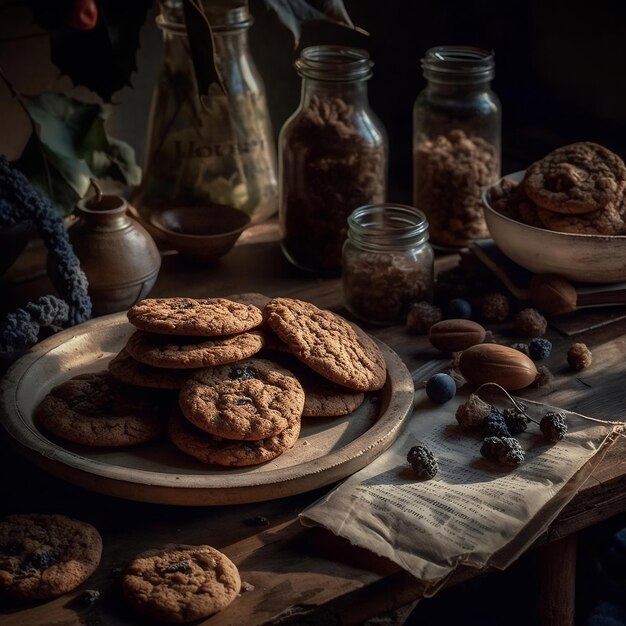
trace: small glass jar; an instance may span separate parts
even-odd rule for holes
[[[154,90],[147,134],[146,158],[141,186],[133,199],[134,206],[143,214],[174,206],[206,206],[209,211],[212,204],[226,205],[245,211],[255,223],[266,219],[278,210],[278,200],[276,154],[263,81],[252,58],[248,43],[248,32],[253,20],[244,1],[203,0],[204,10],[211,24],[215,63],[224,85],[223,91],[218,84],[212,84],[207,94],[199,94],[181,0],[160,0],[161,13],[155,19],[164,36],[164,59],[160,75]]]
[[[495,72],[494,52],[466,46],[439,46],[428,50],[421,62],[427,85],[415,100],[413,121],[414,203],[428,217],[431,240],[434,246],[446,249],[457,249],[465,246],[471,241],[489,236],[482,209],[481,192],[484,187],[493,183],[500,177],[501,112],[499,100],[489,86]]]
[[[345,306],[353,315],[366,322],[385,324],[404,323],[411,303],[419,301],[432,302],[434,278],[434,254],[429,242],[428,222],[424,213],[412,207],[399,204],[377,204],[358,208],[348,218],[348,235],[343,247],[342,274]]]
[[[366,51],[347,47],[323,45],[305,48],[295,65],[302,79],[301,101],[298,109],[285,123],[279,136],[279,211],[283,253],[294,265],[313,272],[335,274],[340,272],[342,246],[346,236],[348,215],[361,205],[383,202],[385,198],[388,150],[385,130],[368,105],[367,81],[372,75],[372,63]]]

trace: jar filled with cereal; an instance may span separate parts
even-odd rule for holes
[[[338,274],[340,270],[342,246],[346,236],[348,215],[357,208],[366,204],[380,203],[385,200],[388,149],[385,129],[368,105],[367,81],[372,75],[372,63],[367,52],[361,49],[329,45],[304,48],[295,66],[302,79],[301,103],[294,114],[285,122],[279,137],[279,212],[283,253],[295,266],[318,273]]]
[[[343,247],[342,275],[345,306],[353,315],[366,322],[385,324],[391,324],[404,322],[411,303],[418,301],[432,301],[434,277],[434,254],[429,242],[428,222],[424,213],[412,207],[399,204],[377,204],[359,207],[348,217],[348,235]]]
[[[427,215],[433,246],[446,249],[457,249],[465,246],[472,240],[484,238],[489,235],[484,219],[481,198],[482,188],[495,182],[500,176],[501,111],[499,101],[490,84],[495,72],[494,52],[467,46],[440,46],[428,49],[421,63],[427,85],[417,98],[414,107],[413,130],[414,186],[414,204]]]

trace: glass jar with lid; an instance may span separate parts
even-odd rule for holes
[[[431,240],[436,247],[456,249],[466,246],[470,241],[488,236],[481,201],[481,192],[484,187],[496,181],[500,175],[501,137],[501,110],[498,98],[490,87],[495,71],[494,52],[467,46],[439,46],[428,50],[421,62],[427,85],[417,98],[414,106],[413,133],[414,179],[414,204],[428,217]]]
[[[322,45],[305,48],[295,65],[302,79],[301,103],[294,114],[285,122],[279,137],[279,211],[283,253],[295,266],[318,273],[338,274],[340,270],[342,245],[346,237],[348,215],[360,206],[385,200],[388,150],[385,130],[368,104],[367,81],[372,75],[372,63],[366,51],[347,47]]]
[[[365,322],[385,324],[404,323],[411,303],[422,301],[432,302],[434,279],[434,254],[429,242],[428,222],[424,213],[410,206],[398,204],[379,204],[360,207],[351,214],[348,220],[348,235],[343,247],[342,277],[345,307],[354,315]]]
[[[149,121],[145,163],[142,183],[133,202],[142,215],[166,206],[210,206],[214,203],[235,207],[249,213],[254,223],[263,220],[278,210],[276,155],[264,86],[248,47],[248,30],[252,23],[252,18],[245,3],[221,0],[204,1],[203,6],[212,29],[215,64],[225,86],[223,91],[218,84],[211,85],[208,95],[199,95],[181,0],[161,0],[161,11],[156,21],[164,36],[164,58],[161,72],[154,91]]]

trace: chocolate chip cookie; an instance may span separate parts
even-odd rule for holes
[[[259,440],[276,435],[301,416],[304,403],[304,391],[293,374],[272,361],[261,359],[248,359],[234,364],[199,370],[183,386],[179,395],[179,405],[186,418],[199,428],[215,436],[237,440]]]
[[[276,435],[256,441],[235,441],[227,439],[217,438],[196,427],[178,412],[170,416],[168,423],[168,435],[173,444],[181,451],[207,464],[235,467],[257,465],[274,459],[292,447],[297,440],[300,432],[300,419],[294,417],[285,429]]]
[[[264,319],[270,327],[287,346],[294,355],[309,367],[325,378],[351,389],[362,391],[370,391],[382,388],[386,379],[386,368],[383,355],[376,343],[362,330],[331,311],[322,310],[310,303],[295,299],[275,298],[267,304],[264,310]]]
[[[78,444],[93,446],[123,446],[140,444],[155,438],[163,431],[171,400],[164,395],[122,384],[116,380],[106,371],[77,375],[53,388],[44,398],[36,409],[35,420],[38,425],[59,437]]]
[[[250,357],[260,351],[264,343],[264,337],[262,333],[255,330],[223,337],[190,337],[171,335],[161,335],[138,330],[131,335],[125,347],[128,353],[137,361],[158,368],[187,369],[210,367],[231,363]]]
[[[623,216],[617,208],[615,202],[609,202],[603,209],[583,214],[567,215],[540,208],[537,211],[538,218],[546,228],[555,231],[576,234],[605,235],[618,235],[624,231],[624,221]]]
[[[123,348],[109,363],[108,368],[112,376],[119,381],[131,385],[148,388],[176,390],[181,388],[185,381],[197,370],[155,367],[140,362],[133,358],[127,349]]]
[[[532,164],[527,170],[523,183],[527,195],[540,207],[557,213],[572,214],[587,213],[602,209],[610,202],[617,202],[626,186],[626,167],[620,157],[603,146],[590,142],[579,142],[564,146],[553,151],[542,159]]]
[[[226,608],[237,596],[241,588],[241,581],[237,568],[225,554],[208,545],[168,545],[160,549],[147,551],[137,556],[124,571],[122,586],[125,598],[135,609],[152,620],[177,623],[189,622],[210,616]]]
[[[127,314],[130,323],[141,330],[155,333],[194,336],[219,336],[230,335],[246,331],[256,327],[262,322],[262,314],[258,307],[248,304],[243,304],[222,298],[197,299],[180,297],[152,299],[143,300],[131,307]]]
[[[61,515],[51,514],[18,514],[5,517],[0,523],[0,591],[11,597],[22,600],[41,600],[55,597],[71,591],[87,579],[97,569],[102,553],[102,539],[97,530],[90,524]]]

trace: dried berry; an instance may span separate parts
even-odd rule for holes
[[[175,573],[191,574],[192,570],[190,562],[187,560],[183,560],[179,561],[176,561],[162,567],[158,570],[161,575]]]
[[[528,343],[528,350],[530,358],[534,361],[542,360],[550,356],[552,349],[552,344],[549,340],[542,338],[533,338]]]
[[[457,387],[455,381],[450,375],[443,373],[439,373],[430,377],[426,384],[426,393],[430,400],[437,404],[443,404],[455,396]]]
[[[509,432],[513,435],[519,434],[525,431],[530,420],[527,411],[527,404],[517,401],[517,407],[510,407],[503,411],[503,415]]]
[[[520,311],[515,318],[515,326],[521,334],[532,337],[540,337],[546,334],[547,322],[546,318],[533,308],[527,308]]]
[[[525,455],[523,450],[517,439],[510,437],[487,437],[484,440],[480,450],[481,455],[488,459],[493,460],[505,465],[514,466],[519,466],[525,461]]]
[[[529,347],[527,343],[519,342],[511,345],[510,347],[517,350],[521,352],[527,356],[530,356],[529,351]]]
[[[509,300],[505,294],[495,292],[487,294],[481,299],[480,306],[480,311],[482,318],[488,322],[492,322],[496,323],[505,321],[509,315],[510,307]]]
[[[565,413],[549,411],[542,417],[540,424],[540,429],[546,439],[551,442],[555,443],[563,439],[567,431],[567,426]]]
[[[483,425],[483,437],[489,438],[490,437],[498,437],[507,438],[511,437],[511,434],[506,423],[503,413],[498,409],[493,406],[489,414],[485,419]]]
[[[480,425],[484,422],[491,412],[492,406],[484,401],[477,394],[470,394],[468,400],[458,406],[455,416],[459,424],[464,428],[468,428]]]
[[[540,388],[550,384],[554,377],[550,370],[545,366],[539,366],[537,376],[535,380],[530,386],[534,388]]]
[[[442,315],[441,311],[438,307],[434,306],[424,301],[411,304],[407,316],[406,324],[409,330],[421,334],[425,334],[429,331],[430,327],[442,319]]]
[[[574,343],[569,349],[567,353],[567,360],[571,368],[575,370],[580,370],[591,365],[592,361],[592,353],[584,343]]]
[[[256,378],[256,372],[252,369],[248,367],[244,366],[233,366],[229,372],[228,377],[233,380],[247,380],[251,379]]]
[[[443,315],[444,319],[471,319],[472,313],[472,309],[471,305],[467,300],[460,298],[453,298],[444,305],[443,310]]]
[[[407,455],[407,460],[412,467],[417,477],[423,479],[429,479],[434,477],[437,473],[439,468],[436,460],[433,454],[426,446],[419,445],[411,448]]]

